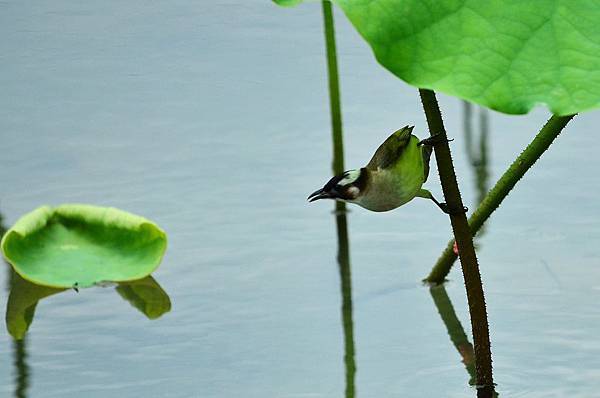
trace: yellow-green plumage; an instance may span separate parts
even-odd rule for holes
[[[416,197],[431,199],[443,212],[448,213],[447,204],[438,202],[429,191],[422,188],[423,183],[427,180],[432,146],[439,144],[439,137],[433,136],[421,141],[412,134],[413,127],[406,126],[390,135],[386,140],[377,150],[368,164],[361,169],[349,170],[330,179],[324,187],[312,193],[307,199],[311,202],[322,199],[333,199],[357,204],[369,210],[377,212],[389,211],[403,205]]]
[[[395,132],[380,146],[367,166],[363,169],[367,174],[367,182],[359,197],[351,201],[367,209],[379,212],[392,210],[408,202],[420,194],[422,184],[426,181],[429,169],[428,165],[431,151],[429,147],[419,146],[419,139],[412,134],[412,127],[407,126]]]

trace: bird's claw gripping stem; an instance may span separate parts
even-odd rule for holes
[[[444,133],[438,133],[420,141],[417,145],[420,146],[425,145],[430,146],[434,146],[447,143],[452,141],[455,139],[446,139],[442,138],[443,134]]]
[[[443,202],[439,204],[440,209],[445,213],[449,215],[457,215],[468,212],[468,208],[463,206],[462,210],[456,209],[450,209],[448,205],[444,202]]]

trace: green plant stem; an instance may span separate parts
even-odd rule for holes
[[[334,21],[332,5],[328,0],[322,0],[322,10],[323,14],[327,61],[330,107],[332,129],[333,151],[333,158],[332,167],[334,175],[338,175],[344,172],[344,156],[341,107],[338,69],[337,60]],[[344,202],[336,201],[336,211],[344,211],[346,207]]]
[[[567,124],[575,115],[561,116],[553,115],[543,127],[533,140],[511,165],[485,197],[469,219],[470,234],[474,237],[489,217],[499,206],[516,184],[550,146]],[[443,283],[457,257],[453,249],[455,240],[451,240],[425,280],[430,283]]]
[[[336,220],[338,243],[338,254],[337,258],[339,267],[342,302],[342,322],[344,333],[344,360],[346,372],[346,387],[345,394],[346,398],[353,398],[355,394],[355,376],[356,370],[353,325],[352,287],[346,209],[344,202],[336,202]],[[332,170],[336,176],[344,172],[344,153],[340,95],[334,25],[332,5],[328,0],[322,0],[328,72],[330,107],[332,128],[333,154]]]
[[[492,372],[492,364],[488,323],[483,289],[473,242],[465,212],[462,211],[463,204],[454,170],[446,133],[436,97],[433,91],[426,89],[419,89],[431,136],[439,134],[444,143],[436,145],[434,149],[438,170],[446,203],[451,213],[450,218],[455,238],[458,243],[461,263],[465,284],[473,334],[478,392],[479,397],[492,397],[494,388]]]

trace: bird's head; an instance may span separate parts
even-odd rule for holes
[[[361,194],[364,188],[366,181],[366,169],[362,168],[357,170],[350,170],[332,178],[326,183],[324,187],[315,191],[308,197],[308,201],[311,202],[321,199],[331,199],[351,202],[356,200]]]

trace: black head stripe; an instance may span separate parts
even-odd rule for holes
[[[323,189],[325,192],[329,192],[333,190],[335,187],[341,180],[345,178],[346,174],[345,172],[344,174],[332,177],[325,185]]]

